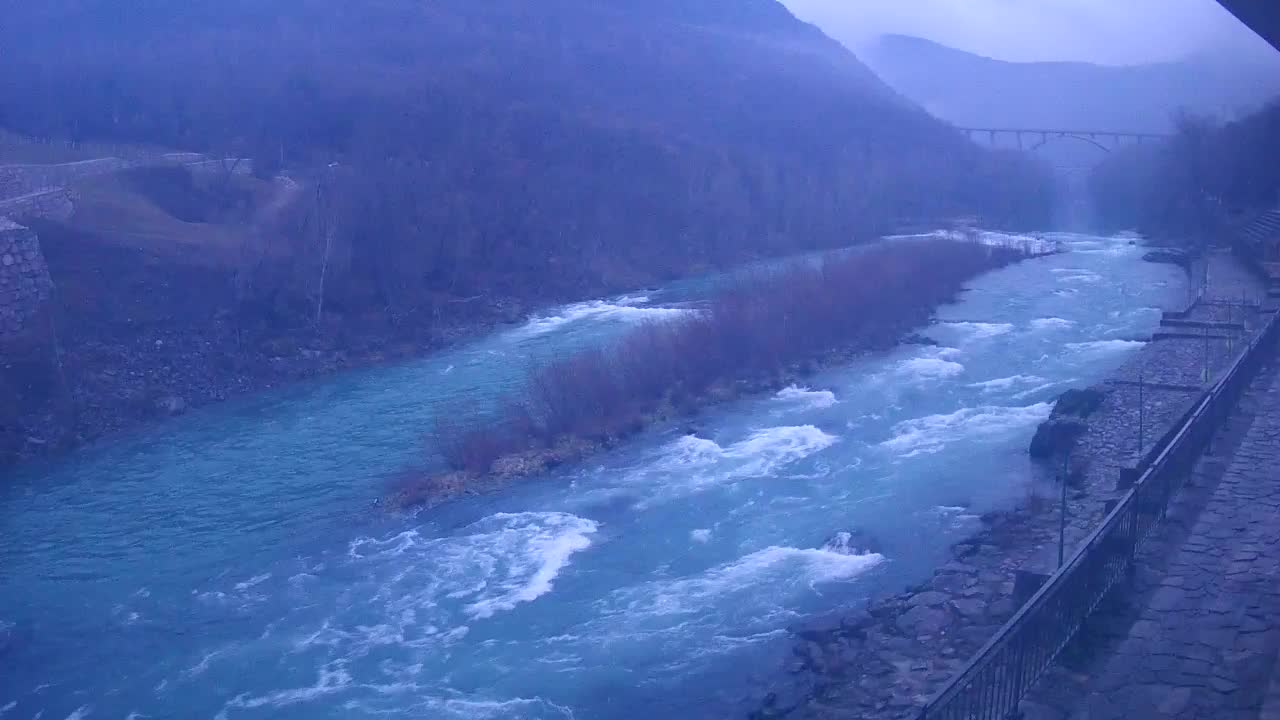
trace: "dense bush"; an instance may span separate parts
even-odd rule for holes
[[[1029,248],[995,247],[968,241],[929,239],[884,243],[816,263],[804,262],[742,278],[712,299],[705,310],[686,319],[642,324],[605,349],[587,349],[531,371],[527,391],[506,401],[497,417],[466,424],[453,413],[435,429],[434,443],[452,469],[483,473],[500,457],[551,446],[567,437],[597,441],[628,434],[642,425],[644,417],[666,403],[677,406],[703,395],[717,382],[776,372],[793,363],[810,360],[838,347],[869,349],[891,346],[907,330],[926,321],[937,305],[950,299],[976,274],[1028,256]]]

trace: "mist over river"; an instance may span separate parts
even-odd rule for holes
[[[24,468],[0,489],[0,649],[0,718],[266,718],[599,719],[732,717],[752,689],[785,666],[789,625],[926,577],[955,541],[978,529],[977,515],[1024,499],[1034,473],[1025,447],[1059,392],[1098,381],[1123,362],[1187,292],[1181,269],[1142,262],[1143,249],[1126,239],[1051,234],[1067,251],[983,275],[924,332],[939,345],[907,345],[823,372],[799,387],[714,407],[688,423],[654,428],[614,451],[491,496],[468,498],[414,515],[392,515],[373,507],[392,474],[420,457],[434,411],[483,401],[522,381],[529,360],[603,343],[634,323],[694,312],[708,282],[686,282],[641,295],[565,306],[469,344],[408,364],[356,372],[204,410],[53,465]],[[877,552],[858,553],[827,541],[851,529],[877,539]]]

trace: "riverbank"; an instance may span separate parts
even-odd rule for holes
[[[399,363],[432,354],[527,320],[541,309],[629,290],[664,280],[634,276],[616,282],[584,285],[579,293],[512,294],[440,299],[440,311],[416,317],[383,312],[358,313],[330,307],[321,323],[283,327],[235,313],[226,270],[99,242],[64,229],[42,226],[42,246],[55,281],[54,322],[59,340],[57,364],[49,342],[35,343],[29,348],[6,348],[0,367],[0,470],[26,462],[53,459],[77,449],[112,440],[195,409],[350,370]]]
[[[1056,467],[1043,466],[1040,476],[1027,479],[1027,499],[1015,508],[982,516],[982,529],[952,547],[951,558],[924,581],[902,592],[881,597],[856,610],[836,613],[794,628],[793,659],[778,678],[752,702],[752,718],[908,718],[917,712],[1017,610],[1017,578],[1022,571],[1048,573],[1056,566],[1059,521]],[[1068,485],[1066,541],[1067,553],[1104,518],[1108,503],[1122,492],[1117,485],[1121,469],[1133,466],[1183,414],[1206,384],[1227,366],[1247,336],[1261,326],[1262,314],[1227,305],[1222,299],[1260,298],[1261,284],[1230,256],[1216,252],[1208,257],[1208,289],[1186,314],[1192,318],[1225,323],[1228,314],[1243,326],[1231,334],[1207,339],[1159,336],[1146,344],[1107,381],[1095,387],[1103,398],[1073,449],[1072,478]],[[1118,339],[1098,339],[1098,343],[1132,342]],[[1143,404],[1139,413],[1139,377]]]
[[[465,492],[487,492],[511,481],[583,459],[657,423],[689,417],[708,406],[748,394],[784,388],[817,371],[867,353],[890,348],[927,321],[939,305],[951,302],[973,276],[1053,250],[1027,243],[1000,245],[937,236],[883,243],[848,254],[750,276],[720,291],[697,316],[637,328],[607,348],[586,350],[530,371],[528,387],[498,401],[496,415],[475,415],[474,408],[461,408],[439,420],[429,440],[450,469],[404,480],[390,498],[392,507],[431,505]]]

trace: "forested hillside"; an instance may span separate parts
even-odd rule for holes
[[[847,51],[770,0],[485,0],[289,0],[267,3],[245,0],[55,0],[33,3],[6,0],[0,38],[7,56],[0,70],[0,124],[25,135],[133,141],[252,157],[263,175],[283,166],[332,188],[325,227],[335,228],[330,280],[324,291],[332,308],[393,305],[426,310],[443,295],[528,291],[573,296],[647,282],[700,267],[797,249],[841,245],[891,228],[899,222],[974,214],[1002,226],[1040,223],[1047,215],[1049,182],[1026,158],[984,153],[888,89]],[[306,238],[293,242],[301,256],[319,251]],[[319,289],[293,287],[291,292],[314,295]]]
[[[1235,219],[1250,220],[1254,213],[1275,207],[1280,200],[1280,169],[1273,160],[1280,151],[1280,103],[1273,103],[1262,110],[1234,122],[1219,124],[1189,116],[1181,118],[1177,134],[1167,143],[1157,146],[1136,147],[1111,155],[1094,173],[1090,184],[1101,221],[1110,229],[1137,229],[1147,233],[1199,243],[1220,232]]]
[[[31,357],[0,372],[0,393],[19,414],[0,423],[0,459],[89,439],[148,417],[344,367],[417,355],[495,322],[516,320],[544,304],[607,295],[758,258],[851,244],[898,227],[964,216],[995,226],[1041,226],[1050,211],[1052,181],[1030,157],[985,152],[887,87],[848,51],[771,0],[536,0],[0,0],[0,141],[15,136],[78,144],[55,153],[60,159],[93,157],[94,149],[123,144],[131,156],[168,149],[252,160],[253,174],[189,177],[182,168],[145,168],[77,183],[78,206],[70,219],[32,221],[50,262],[60,352],[3,350],[8,358]],[[10,154],[39,162],[40,145]]]

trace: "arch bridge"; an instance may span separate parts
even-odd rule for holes
[[[1158,133],[1103,130],[1089,130],[1067,129],[961,127],[957,129],[971,140],[988,142],[992,147],[1010,147],[1001,143],[1001,139],[1013,139],[1018,149],[1034,151],[1055,140],[1062,139],[1074,140],[1090,144],[1108,153],[1126,144],[1139,144],[1167,139],[1171,135]]]

